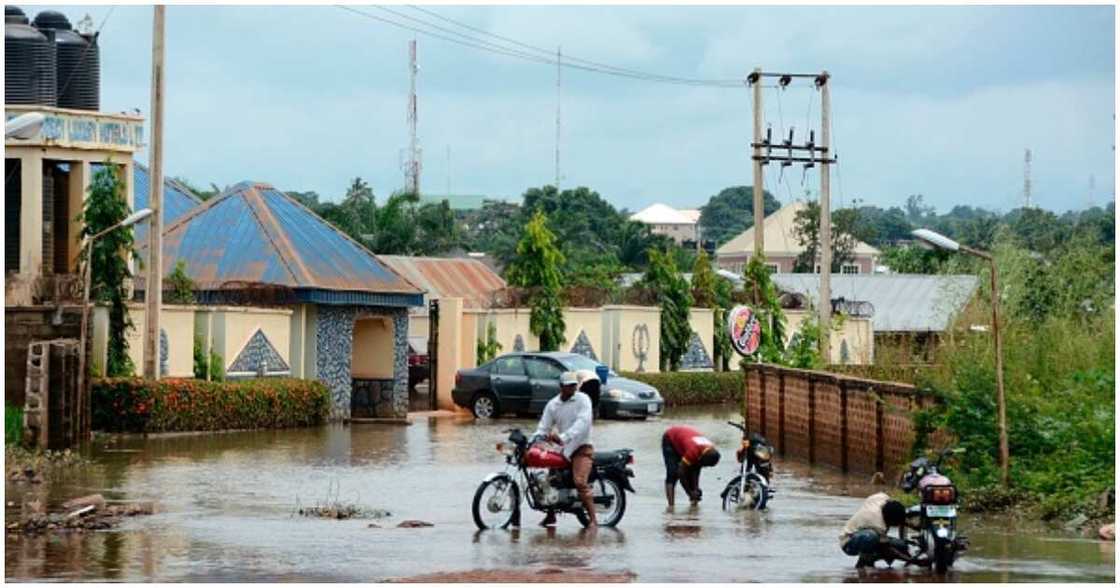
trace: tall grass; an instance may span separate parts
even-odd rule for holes
[[[10,448],[20,445],[22,441],[23,417],[24,412],[22,408],[11,404],[5,404],[5,447]]]

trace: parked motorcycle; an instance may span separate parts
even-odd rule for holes
[[[498,451],[505,456],[507,467],[504,471],[491,474],[480,484],[473,499],[472,512],[474,520],[479,529],[520,527],[520,508],[522,487],[526,489],[525,498],[530,508],[537,511],[574,514],[585,528],[589,523],[589,518],[575,488],[570,461],[554,446],[537,437],[528,438],[518,429],[509,429],[508,442],[496,444]],[[626,509],[626,491],[636,492],[628,480],[635,475],[630,466],[635,462],[631,448],[594,453],[593,467],[588,480],[592,488],[597,518],[601,526],[615,527],[622,519]]]
[[[919,556],[923,558],[939,573],[945,573],[954,563],[960,552],[965,551],[968,546],[967,538],[957,532],[956,528],[958,504],[958,495],[956,487],[951,480],[940,472],[941,462],[947,457],[961,453],[964,449],[945,449],[932,464],[925,456],[912,461],[909,471],[900,478],[900,487],[907,492],[918,490],[921,502],[907,510],[907,527],[918,532],[917,539],[909,542],[917,548]],[[905,539],[903,530],[901,538]]]
[[[769,500],[774,494],[774,490],[769,486],[772,472],[772,448],[766,439],[760,435],[749,433],[745,424],[727,423],[740,430],[743,436],[736,455],[739,466],[739,474],[731,479],[721,494],[724,509],[728,510],[743,507],[759,510],[765,509]]]

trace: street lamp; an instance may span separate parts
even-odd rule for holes
[[[87,380],[85,360],[86,353],[87,330],[91,281],[92,247],[95,240],[115,230],[128,227],[150,216],[153,212],[149,207],[137,211],[110,227],[88,238],[83,248],[86,254],[86,262],[83,271],[83,288],[82,313],[80,331],[79,374],[79,390],[83,398],[83,404],[81,408],[85,414],[85,407],[90,398],[86,389]]]
[[[45,119],[43,114],[36,112],[30,112],[15,117],[5,122],[5,138],[28,139],[34,137],[40,130]]]
[[[955,252],[963,252],[986,260],[990,263],[992,300],[992,329],[994,337],[997,386],[997,401],[1001,476],[1003,485],[1007,487],[1009,480],[1009,451],[1006,422],[1006,404],[1005,400],[1001,337],[999,328],[998,305],[999,298],[996,265],[993,257],[990,253],[968,247],[934,231],[926,229],[912,230],[912,235],[919,240],[920,244],[928,248],[938,248]]]

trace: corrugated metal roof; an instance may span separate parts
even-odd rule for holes
[[[763,222],[764,230],[764,239],[763,248],[765,256],[795,256],[803,251],[795,230],[797,213],[808,206],[803,202],[795,201],[766,216]],[[751,254],[754,250],[754,227],[752,226],[717,249],[716,256]],[[876,256],[880,254],[879,250],[864,242],[856,239],[853,254]]]
[[[833,274],[831,278],[831,292],[833,298],[870,302],[874,307],[872,325],[875,332],[914,332],[943,331],[948,328],[953,317],[964,308],[977,289],[978,279],[972,275],[872,274],[847,275]],[[815,302],[819,294],[819,274],[772,274],[772,280],[783,291],[803,294]]]
[[[162,217],[164,226],[171,224],[202,202],[187,188],[174,180],[164,177],[164,184]],[[139,210],[148,207],[150,192],[150,176],[148,168],[137,161],[133,161],[134,203],[133,210]],[[134,240],[136,244],[146,243],[149,223],[145,221],[134,226]],[[103,164],[91,164],[91,171],[96,172]]]
[[[218,289],[226,282],[236,281],[279,285],[304,290],[404,295],[418,305],[422,291],[382,262],[373,254],[287,195],[266,184],[243,182],[191,210],[165,229],[163,240],[163,266],[171,268],[179,258],[187,261],[187,272],[200,290]]]
[[[465,308],[482,308],[487,306],[493,292],[507,287],[506,281],[485,264],[475,259],[395,256],[381,254],[380,259],[412,283],[427,291],[427,299],[452,298],[463,298]]]

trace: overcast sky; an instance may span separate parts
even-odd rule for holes
[[[832,74],[833,132],[840,163],[833,175],[833,201],[902,206],[908,194],[920,193],[942,212],[958,203],[1007,210],[1022,202],[1024,148],[1033,150],[1033,194],[1038,205],[1059,211],[1113,199],[1115,106],[1114,7],[507,7],[427,6],[430,11],[518,41],[613,66],[688,78],[741,79],[751,70],[814,72],[825,68]],[[288,190],[312,190],[337,201],[352,176],[371,182],[380,201],[403,184],[400,162],[407,142],[408,42],[414,33],[334,7],[217,7],[171,6],[167,8],[165,171],[202,185],[257,180]],[[752,183],[747,145],[751,134],[750,94],[746,87],[720,88],[659,84],[567,69],[563,71],[561,152],[562,186],[588,185],[616,205],[635,211],[655,202],[695,208],[725,186]],[[424,152],[423,192],[452,193],[517,197],[527,188],[554,182],[556,66],[534,63],[419,35],[419,133]],[[120,5],[109,16],[101,36],[102,109],[108,111],[150,109],[152,8]],[[764,89],[766,118],[776,129],[794,126],[802,142],[807,122],[820,129],[819,99],[805,81],[784,92]],[[768,167],[767,187],[784,201],[819,187],[818,175],[791,166],[780,183],[778,165]],[[74,23],[88,13],[99,25],[110,11],[106,6],[61,7]],[[392,9],[451,29],[455,26],[403,5]],[[416,25],[370,6],[363,8],[367,13]]]

